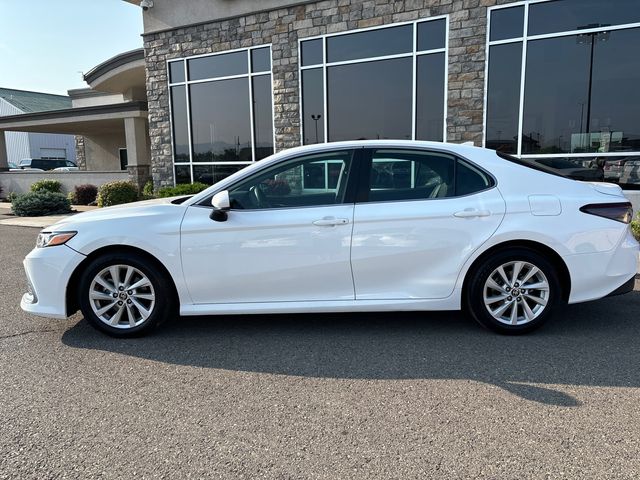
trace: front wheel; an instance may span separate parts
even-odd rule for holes
[[[95,259],[82,274],[79,285],[80,307],[85,319],[94,327],[112,336],[119,337],[139,336],[147,333],[167,318],[173,310],[173,293],[168,287],[162,271],[152,263],[130,253],[111,253]]]
[[[541,326],[551,315],[555,305],[560,297],[560,285],[555,268],[545,257],[535,251],[526,249],[511,249],[494,254],[475,270],[471,275],[466,292],[466,306],[476,321],[487,328],[503,334],[520,334],[529,332]]]

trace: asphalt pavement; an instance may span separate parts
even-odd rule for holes
[[[22,312],[18,305],[25,286],[21,260],[34,244],[38,229],[0,225],[0,479],[189,478],[258,479],[399,479],[460,478],[523,479],[552,478],[640,478],[640,281],[632,294],[563,308],[543,330],[524,337],[503,337],[484,331],[461,313],[415,313],[231,316],[175,319],[147,338],[128,340],[111,339],[90,328],[79,313],[65,321],[33,317]]]

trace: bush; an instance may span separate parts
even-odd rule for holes
[[[98,189],[95,185],[89,184],[82,184],[74,187],[73,195],[75,204],[80,205],[88,205],[96,200],[98,193]]]
[[[162,198],[167,197],[177,196],[184,195],[193,195],[199,193],[205,189],[209,187],[209,185],[203,183],[195,182],[196,183],[184,184],[180,184],[173,187],[165,187],[158,190],[158,196]]]
[[[9,202],[13,202],[14,200],[20,196],[17,192],[11,191],[13,192],[9,192],[7,199]]]
[[[53,180],[43,179],[36,182],[32,184],[30,188],[31,192],[47,191],[54,193],[61,193],[62,189],[62,185],[58,180]]]
[[[19,196],[12,201],[12,209],[16,216],[39,216],[59,214],[63,214],[71,212],[71,208],[69,200],[62,193],[50,192],[45,190],[27,193]]]
[[[138,201],[138,192],[136,187],[133,183],[126,181],[113,181],[103,184],[98,190],[97,203],[98,207],[105,207],[133,202]]]
[[[148,199],[150,199],[155,198],[153,181],[152,180],[148,180],[145,184],[143,188],[143,198]]]
[[[632,232],[636,240],[640,241],[640,211],[637,216],[637,219],[631,222],[631,226]]]

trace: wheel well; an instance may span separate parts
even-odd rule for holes
[[[489,257],[497,252],[513,248],[523,248],[531,250],[543,255],[552,263],[556,270],[560,283],[562,300],[567,302],[571,291],[571,278],[566,264],[557,252],[551,248],[543,244],[534,241],[522,240],[515,240],[506,242],[493,246],[479,256],[473,263],[467,272],[463,283],[462,294],[462,299],[466,298],[466,294],[469,282],[473,272]]]
[[[86,266],[96,258],[108,253],[115,253],[117,252],[134,254],[143,258],[147,261],[154,263],[167,277],[175,298],[177,302],[179,299],[176,286],[172,277],[164,265],[155,257],[149,253],[141,249],[135,247],[124,245],[113,245],[98,249],[88,255],[76,268],[71,276],[66,289],[66,310],[67,316],[74,314],[79,308],[78,290],[80,277]]]

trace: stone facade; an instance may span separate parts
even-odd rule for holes
[[[85,144],[85,140],[84,136],[76,135],[75,138],[75,143],[76,163],[80,170],[86,170],[86,157]]]
[[[272,43],[272,54],[276,151],[300,145],[299,83],[298,78],[298,39],[314,36],[420,19],[449,14],[449,27],[447,140],[451,142],[473,142],[479,146],[482,141],[487,6],[510,3],[514,0],[324,0],[318,2],[251,14],[245,16],[144,35],[144,43],[147,72],[147,88],[149,107],[149,131],[151,142],[152,174],[156,187],[173,184],[173,174],[168,85],[166,60]]]

